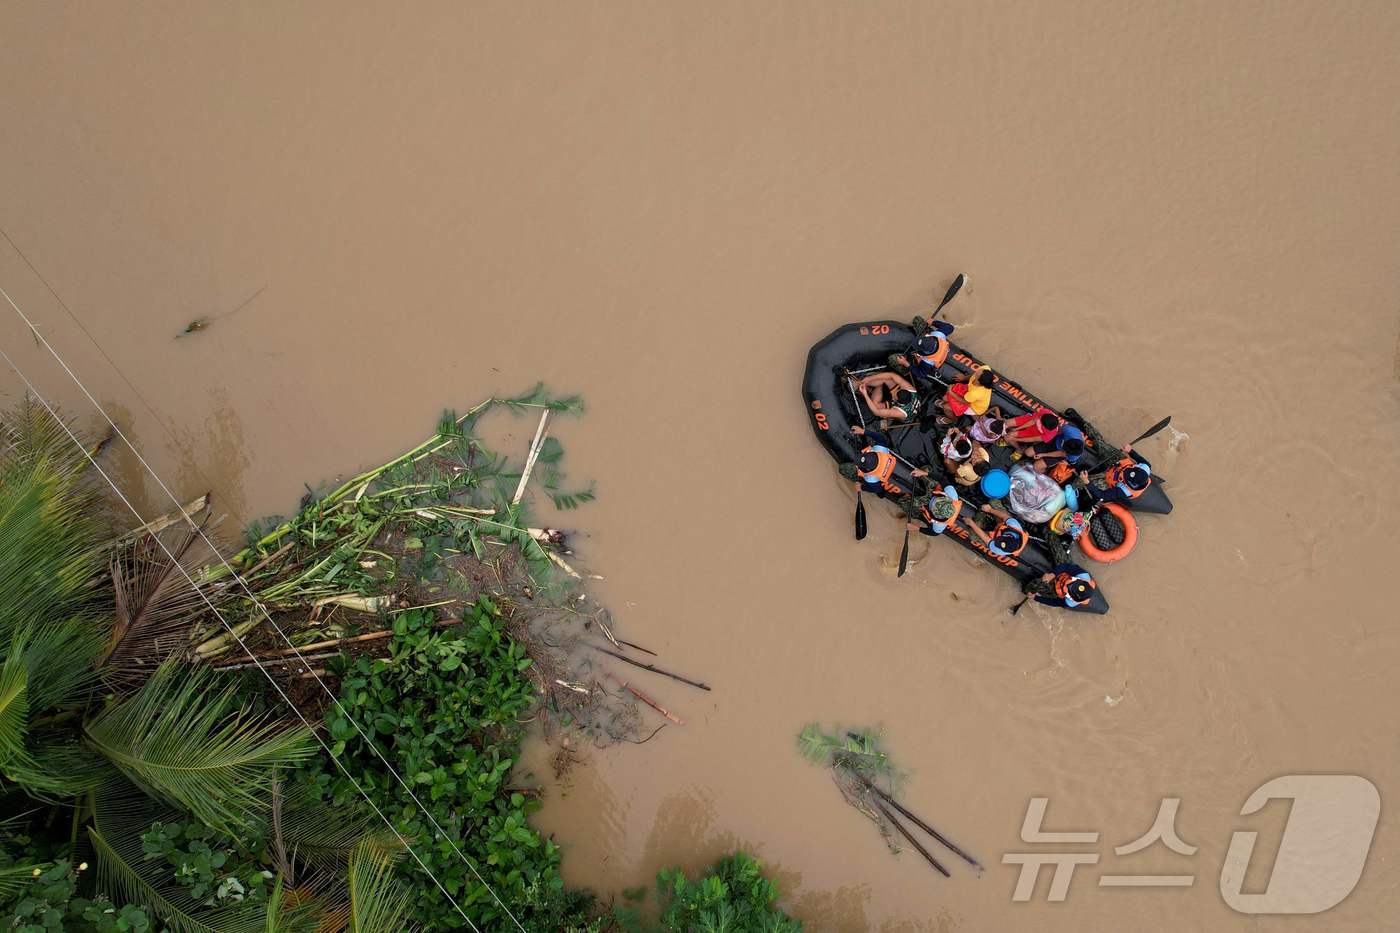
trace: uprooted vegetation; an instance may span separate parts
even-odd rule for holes
[[[648,652],[616,636],[604,609],[592,606],[560,532],[530,526],[524,493],[532,475],[561,508],[587,501],[592,491],[564,489],[559,446],[547,437],[548,418],[579,406],[536,390],[518,398],[491,400],[443,421],[429,441],[304,503],[295,517],[261,529],[225,564],[210,547],[208,497],[163,519],[122,534],[103,516],[89,457],[48,413],[27,405],[4,422],[0,466],[0,794],[12,819],[0,826],[0,903],[18,929],[367,930],[513,926],[512,917],[530,929],[601,929],[614,922],[559,880],[559,851],[527,824],[541,792],[513,770],[524,731],[540,712],[561,748],[641,739],[643,703],[667,724],[681,719],[627,681],[616,661],[656,671]],[[491,408],[542,413],[526,462],[515,468],[475,436],[476,421]]]
[[[979,871],[983,868],[975,859],[898,801],[894,795],[899,775],[880,743],[878,733],[870,729],[838,729],[833,733],[825,733],[820,726],[814,723],[804,727],[798,735],[799,751],[809,760],[824,764],[831,769],[833,780],[846,802],[873,822],[892,852],[900,852],[900,840],[912,847],[940,874],[949,878],[950,872],[918,839],[898,817],[904,818]]]

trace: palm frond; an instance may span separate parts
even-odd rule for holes
[[[21,625],[40,619],[94,617],[100,605],[99,574],[101,529],[94,519],[96,498],[83,492],[71,476],[66,476],[45,459],[27,461],[0,463],[0,640],[6,640]]]
[[[11,758],[0,768],[5,780],[16,785],[32,798],[48,802],[58,802],[82,795],[111,776],[111,767],[80,744],[60,739],[55,739],[49,742],[34,742],[35,746]]]
[[[292,790],[284,801],[280,822],[282,836],[296,859],[301,859],[322,871],[338,871],[357,846],[366,846],[384,857],[398,858],[406,851],[399,837],[387,828],[373,811],[353,803],[338,805],[326,800],[315,789],[302,785]]]
[[[72,441],[64,427],[42,406],[26,395],[17,406],[0,417],[0,462],[23,469],[31,469],[38,463],[46,464],[46,469],[71,482],[80,482],[89,466],[86,453]],[[100,449],[101,443],[93,448]]]
[[[110,568],[115,592],[115,614],[111,633],[99,664],[109,682],[137,685],[165,659],[188,648],[190,619],[206,606],[206,600],[215,597],[219,589],[197,585],[199,569],[217,560],[217,552],[207,541],[202,526],[197,530],[186,525],[166,530],[158,535],[147,535],[115,556]]]
[[[131,779],[163,801],[182,808],[212,828],[235,835],[237,829],[266,810],[275,769],[296,764],[312,755],[313,741],[305,727],[290,728],[252,712],[237,699],[233,680],[203,668],[188,669],[167,661],[132,697],[103,711],[84,727],[88,743]]]
[[[31,715],[38,716],[51,709],[84,702],[97,679],[93,664],[101,649],[101,639],[93,625],[82,619],[46,621],[41,625],[23,625],[12,636],[5,657],[18,656],[28,668],[28,696]]]
[[[37,863],[26,861],[22,861],[0,868],[0,903],[8,902],[17,894],[33,881],[35,867],[43,867]]]
[[[349,910],[347,933],[398,933],[412,928],[407,922],[412,898],[410,892],[396,879],[394,862],[367,842],[355,848],[349,859],[348,882]]]
[[[25,755],[25,740],[28,732],[29,692],[29,670],[23,651],[17,650],[12,646],[0,669],[0,770],[13,758]]]
[[[301,889],[287,887],[279,874],[275,881],[273,890],[269,895],[262,928],[265,933],[311,933],[318,930],[337,928],[325,925],[326,913],[319,899],[310,897]]]
[[[144,796],[128,785],[108,786],[93,796],[93,824],[87,830],[96,858],[96,885],[117,903],[134,903],[147,907],[170,929],[179,933],[262,933],[265,920],[264,905],[256,903],[212,909],[199,904],[176,882],[163,864],[145,858],[140,835],[156,821],[178,819],[178,815]]]
[[[810,761],[824,762],[833,749],[833,740],[823,732],[819,724],[815,723],[809,723],[803,727],[798,736],[799,752]]]
[[[538,383],[529,390],[517,396],[508,398],[497,398],[495,401],[513,410],[517,410],[528,407],[543,408],[556,412],[575,414],[583,412],[583,402],[581,396],[573,395],[556,398],[546,389],[543,383]]]

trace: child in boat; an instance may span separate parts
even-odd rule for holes
[[[1034,458],[1038,469],[1042,467],[1049,469],[1065,463],[1071,468],[1079,462],[1086,450],[1084,433],[1077,427],[1067,422],[1062,422],[1053,440],[1034,443],[1029,448],[1028,455]],[[1058,481],[1064,482],[1074,471],[1069,468]]]
[[[1052,442],[1058,434],[1063,424],[1062,419],[1050,409],[1042,407],[1031,413],[1010,419],[1007,423],[1006,439],[1012,444],[1025,453],[1036,444]]]
[[[856,386],[873,414],[882,419],[903,421],[911,419],[916,413],[918,401],[917,391],[913,384],[896,372],[879,372],[856,381]]]
[[[1006,420],[1002,418],[998,409],[994,405],[988,412],[974,421],[969,430],[970,435],[974,441],[984,445],[996,444],[1004,438],[1006,431]]]
[[[950,423],[966,415],[979,417],[987,413],[991,406],[993,389],[997,380],[995,373],[985,366],[979,365],[970,372],[965,379],[953,383],[947,390],[942,401],[942,412]]]
[[[994,556],[1015,557],[1023,551],[1029,542],[1029,536],[1019,520],[1005,511],[986,504],[981,507],[981,511],[994,516],[1000,520],[991,533],[986,532],[974,521],[968,523],[968,527],[986,544],[989,552]]]
[[[990,454],[983,446],[973,441],[955,427],[946,434],[939,450],[944,454],[944,467],[958,485],[971,486],[979,482],[981,477],[990,469]]]

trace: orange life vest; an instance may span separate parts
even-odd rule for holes
[[[877,464],[874,470],[868,472],[860,470],[857,466],[857,471],[865,482],[884,484],[891,478],[897,464],[894,454],[887,448],[877,445],[872,445],[864,449],[861,453],[875,453],[877,458]]]
[[[1083,580],[1092,589],[1096,589],[1097,583],[1086,573],[1076,575],[1061,571],[1055,578],[1054,585],[1057,596],[1066,601],[1066,605],[1077,605],[1070,596],[1069,591],[1070,585],[1077,580]]]
[[[994,543],[1003,532],[1011,532],[1019,536],[1019,545],[1013,550],[1004,551],[1006,556],[1015,557],[1021,554],[1027,546],[1029,539],[1028,533],[1023,529],[1017,528],[1002,521],[994,530],[990,537]]]
[[[1150,483],[1141,489],[1133,489],[1124,480],[1124,475],[1129,468],[1144,466],[1131,458],[1125,456],[1117,463],[1107,469],[1104,474],[1104,481],[1107,487],[1117,487],[1130,498],[1137,498],[1150,487]]]
[[[937,342],[937,347],[932,354],[914,353],[915,359],[931,367],[936,370],[944,364],[949,352],[949,343],[945,335],[937,332],[927,334],[925,339],[934,338]]]

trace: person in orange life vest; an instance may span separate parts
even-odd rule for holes
[[[907,420],[913,417],[917,408],[917,389],[906,379],[895,372],[882,372],[869,375],[855,382],[856,386],[872,412],[879,418],[893,420]]]
[[[907,523],[908,530],[916,531],[928,536],[935,536],[943,534],[949,526],[955,523],[962,512],[964,503],[955,487],[947,484],[927,497],[919,509],[923,522],[911,521]]]
[[[1091,575],[1077,564],[1067,562],[1057,565],[1050,571],[1028,581],[1023,587],[1023,592],[1038,602],[1049,606],[1075,608],[1089,603],[1097,586]]]
[[[842,474],[857,481],[863,491],[870,492],[882,497],[901,497],[907,494],[907,490],[895,494],[884,487],[892,478],[898,460],[893,451],[893,445],[888,435],[876,430],[867,430],[859,426],[853,426],[850,431],[866,444],[858,453],[854,464],[849,464],[850,472],[843,468]],[[913,469],[910,474],[916,478],[928,476],[927,470]]]
[[[1151,464],[1132,449],[1131,445],[1125,445],[1123,449],[1126,456],[1107,467],[1102,476],[1089,479],[1086,473],[1081,472],[1081,479],[1090,495],[1104,502],[1125,502],[1136,498],[1148,489],[1152,480]]]
[[[949,386],[942,400],[942,410],[945,417],[951,421],[966,415],[980,417],[988,411],[992,403],[993,389],[997,380],[995,373],[985,366],[978,365],[965,377]]]
[[[980,511],[990,514],[999,519],[999,523],[990,534],[982,529],[976,522],[969,522],[968,526],[987,546],[989,552],[995,556],[1017,557],[1025,548],[1029,540],[1028,534],[1018,519],[1006,512],[988,504],[982,506]]]
[[[1033,412],[1010,419],[1007,423],[1006,439],[1024,453],[1037,444],[1053,441],[1058,434],[1063,423],[1062,419],[1052,411],[1043,407]]]
[[[909,371],[917,382],[937,381],[937,373],[946,360],[950,349],[949,339],[954,329],[953,325],[943,322],[934,322],[927,332],[918,336],[913,345],[905,353],[892,355],[889,362],[894,366]]]

